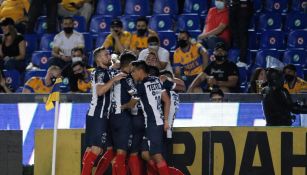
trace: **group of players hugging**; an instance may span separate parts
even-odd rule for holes
[[[168,153],[169,141],[172,137],[171,129],[179,102],[179,98],[174,89],[176,89],[176,82],[173,78],[171,73],[167,71],[161,72],[155,67],[147,65],[145,61],[135,61],[138,59],[132,52],[126,51],[119,56],[120,62],[120,70],[111,69],[111,57],[109,51],[103,47],[99,47],[93,53],[95,62],[97,66],[91,75],[92,91],[92,100],[86,118],[86,126],[85,135],[87,148],[83,156],[82,162],[83,166],[82,171],[82,175],[91,175],[94,164],[97,163],[95,175],[102,175],[106,172],[111,162],[112,168],[112,175],[184,175],[177,168],[167,166],[170,164],[165,158]]]

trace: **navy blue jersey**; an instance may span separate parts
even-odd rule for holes
[[[110,75],[110,70],[104,68],[98,67],[91,73],[92,94],[92,98],[88,113],[89,116],[96,116],[101,118],[104,117],[108,117],[111,105],[111,93],[112,92],[108,91],[103,95],[99,96],[97,94],[97,85],[103,85],[109,81],[112,77]]]
[[[136,92],[136,90],[134,84],[133,79],[131,75],[128,75],[126,78],[122,79],[113,86],[113,98],[112,100],[115,114],[120,114],[121,112],[121,106],[124,104],[128,103],[132,97],[131,95],[135,94]]]
[[[136,85],[137,93],[137,95],[140,99],[144,117],[145,117],[145,124],[147,128],[148,123],[153,123],[157,125],[163,125],[163,117],[164,119],[161,102],[161,98],[163,90],[164,90],[160,81],[157,77],[150,76],[145,78],[142,82]]]

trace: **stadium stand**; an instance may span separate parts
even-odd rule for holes
[[[134,15],[147,16],[151,14],[150,6],[149,1],[139,0],[126,0],[125,10],[125,14],[128,15]]]
[[[36,66],[41,69],[48,69],[48,61],[51,56],[51,51],[35,51],[32,55],[32,62],[34,66]]]
[[[99,0],[97,4],[96,11],[96,15],[108,15],[116,17],[116,16],[120,16],[122,14],[121,1],[122,0]]]

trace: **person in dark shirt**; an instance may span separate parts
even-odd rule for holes
[[[283,87],[283,81],[284,83],[282,72],[276,69],[270,68],[266,70],[268,85],[262,91],[263,99],[262,101],[264,114],[266,119],[266,126],[291,126],[295,117],[291,113],[299,114],[300,113],[307,113],[307,106],[296,103],[293,102],[288,90]]]
[[[26,44],[23,36],[17,32],[16,28],[14,26],[15,24],[12,18],[5,18],[1,20],[0,25],[3,32],[3,36],[0,40],[0,68],[9,70],[11,69],[15,69],[21,72],[24,71],[25,67],[25,62],[24,62],[26,50]]]
[[[213,53],[215,58],[215,61],[211,62],[202,73],[198,75],[196,79],[194,80],[189,88],[188,92],[203,92],[202,88],[197,86],[201,85],[200,84],[200,83],[206,80],[208,86],[206,90],[205,88],[205,91],[209,91],[214,87],[219,87],[224,93],[229,92],[237,92],[239,88],[239,74],[237,66],[234,63],[227,60],[227,51],[226,47],[224,43],[218,43],[215,48]]]

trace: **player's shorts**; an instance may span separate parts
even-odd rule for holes
[[[162,154],[164,148],[163,137],[163,125],[157,126],[155,125],[157,124],[151,124],[149,123],[147,127],[146,129],[145,127],[145,137],[143,137],[142,147],[142,151],[149,151],[151,155],[160,154]]]
[[[112,137],[112,140],[114,149],[119,149],[126,150],[126,152],[131,145],[132,139],[132,131],[131,116],[129,112],[123,112],[120,114],[111,114],[110,117],[110,125]]]
[[[85,128],[86,146],[88,147],[93,146],[97,146],[103,148],[103,149],[106,148],[107,139],[108,135],[107,133],[108,127],[108,119],[105,117],[102,118],[94,116],[88,116],[87,114],[86,119],[86,130]]]
[[[130,149],[130,153],[133,153],[141,151],[141,146],[144,134],[145,134],[145,130],[144,117],[143,115],[138,115],[136,116],[132,116],[132,135],[133,135],[131,148]]]

